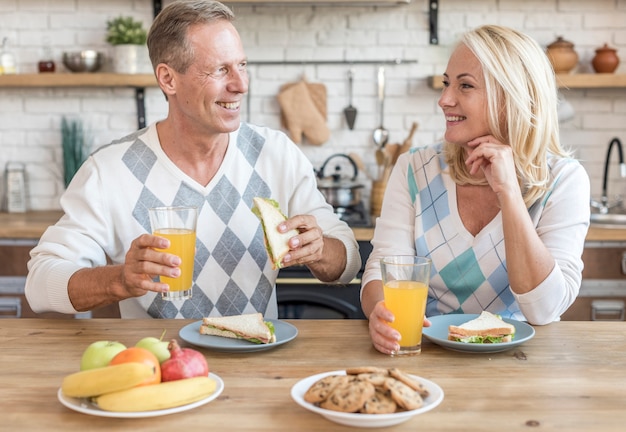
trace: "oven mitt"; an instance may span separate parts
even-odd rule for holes
[[[303,134],[311,144],[320,145],[327,141],[330,136],[330,132],[326,124],[326,90],[324,86],[320,84],[313,85],[303,80],[296,83],[288,84],[282,87],[277,98],[281,109],[283,123],[288,131],[291,138],[295,143],[301,143]],[[313,88],[313,93],[309,90]]]

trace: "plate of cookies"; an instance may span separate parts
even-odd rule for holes
[[[439,405],[444,397],[444,392],[436,383],[423,378],[409,374],[398,368],[386,368],[364,366],[316,374],[298,381],[291,389],[291,396],[297,404],[334,422],[354,427],[369,428],[392,426],[408,420],[414,416],[430,411]]]

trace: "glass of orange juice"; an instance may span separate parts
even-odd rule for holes
[[[168,284],[170,288],[168,292],[162,294],[162,298],[168,300],[178,300],[191,298],[192,292],[196,237],[197,207],[158,207],[149,209],[149,216],[153,235],[166,238],[170,241],[170,248],[157,250],[178,256],[181,260],[181,274],[177,279],[160,275],[160,281]]]
[[[415,355],[421,352],[422,331],[425,313],[431,267],[431,260],[425,257],[409,256],[386,256],[380,260],[385,306],[393,313],[395,320],[389,324],[401,334],[400,351],[393,353],[394,356]]]

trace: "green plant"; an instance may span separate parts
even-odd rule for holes
[[[147,36],[147,32],[143,27],[143,23],[134,19],[133,17],[127,16],[128,17],[121,16],[107,21],[107,30],[106,41],[112,45],[131,44],[142,45],[146,43]]]
[[[85,160],[88,155],[88,150],[83,129],[83,125],[81,119],[73,120],[68,120],[63,116],[61,129],[62,133],[63,168],[64,182],[66,188],[75,174]]]

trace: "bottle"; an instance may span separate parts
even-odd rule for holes
[[[49,38],[44,38],[43,43],[43,57],[38,63],[38,70],[41,74],[41,72],[55,72],[55,64],[53,59],[52,50],[50,44]]]
[[[0,74],[16,74],[16,65],[15,58],[12,52],[8,51],[8,38],[4,36],[2,44],[2,51],[0,51]]]

